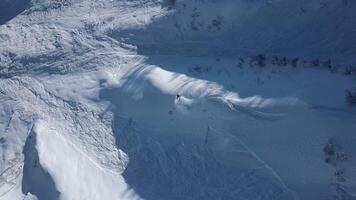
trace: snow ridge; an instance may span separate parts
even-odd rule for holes
[[[192,0],[136,0],[132,1],[88,0],[66,0],[62,1],[42,0],[0,1],[0,199],[64,199],[219,199],[294,200],[355,199],[355,167],[356,138],[352,131],[356,129],[355,110],[345,103],[345,92],[354,89],[353,70],[346,76],[341,70],[353,69],[355,48],[353,35],[355,27],[354,2],[325,0],[301,1]],[[325,146],[330,146],[330,140],[337,148],[333,155],[338,163],[330,164]],[[334,67],[318,62],[330,59]],[[287,62],[286,57],[299,60]]]

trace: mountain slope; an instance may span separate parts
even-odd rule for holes
[[[0,199],[246,199],[311,199],[355,199],[356,183],[355,158],[356,136],[352,133],[356,128],[355,108],[349,106],[345,100],[345,91],[354,91],[355,40],[353,34],[356,27],[353,1],[324,0],[302,1],[197,0],[191,1],[116,0],[112,1],[55,0],[9,1],[0,2],[0,11],[9,6],[8,12],[0,16]]]

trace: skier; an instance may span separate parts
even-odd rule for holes
[[[181,97],[181,95],[179,94],[176,95],[176,100],[179,101]]]

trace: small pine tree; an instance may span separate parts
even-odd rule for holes
[[[283,57],[280,61],[280,65],[282,66],[286,66],[288,63],[288,61],[286,57]]]
[[[176,4],[176,0],[163,0],[162,6],[164,7],[168,7],[169,9],[173,8]]]
[[[351,106],[355,106],[356,104],[356,92],[352,92],[348,90],[346,92],[345,99],[346,97],[346,102]]]
[[[298,64],[299,58],[296,58],[292,60],[291,63],[292,67],[296,68]]]
[[[352,75],[356,74],[356,72],[355,74],[356,70],[351,66],[350,66],[346,68],[344,72],[344,75],[348,75],[346,76],[351,75]]]
[[[264,55],[260,54],[255,57],[255,58],[258,66],[262,67],[266,66],[266,57]]]

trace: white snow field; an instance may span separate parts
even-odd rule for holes
[[[0,200],[139,200],[356,200],[356,195],[356,12],[356,2],[352,0],[0,0]]]

